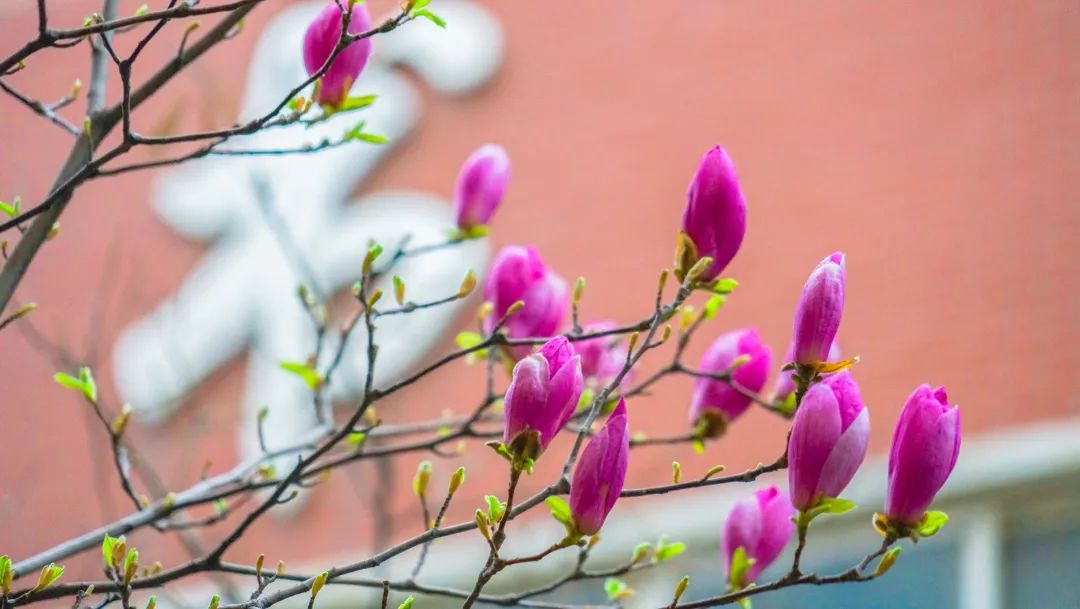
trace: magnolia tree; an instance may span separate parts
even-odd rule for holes
[[[749,602],[752,597],[785,587],[867,581],[884,575],[900,554],[900,542],[933,536],[948,518],[929,508],[957,461],[960,439],[959,414],[941,387],[918,386],[904,405],[893,435],[885,505],[872,521],[883,542],[841,573],[804,572],[800,562],[814,519],[854,508],[842,495],[866,455],[871,420],[851,368],[858,358],[842,359],[836,341],[844,304],[845,261],[842,252],[829,254],[811,270],[796,309],[790,348],[778,363],[753,329],[736,330],[717,336],[696,368],[682,361],[691,339],[738,285],[722,273],[741,247],[748,211],[731,157],[719,146],[706,152],[691,180],[672,269],[659,269],[654,304],[636,323],[578,322],[584,279],[571,286],[530,246],[508,246],[500,251],[486,276],[478,331],[458,334],[458,349],[388,386],[376,385],[381,318],[449,304],[471,294],[477,277],[468,268],[459,290],[431,302],[410,301],[406,279],[394,274],[395,263],[485,236],[509,180],[510,162],[502,147],[487,144],[464,161],[455,190],[456,221],[446,242],[409,248],[407,244],[373,244],[356,264],[355,300],[334,352],[320,340],[307,362],[281,365],[307,382],[317,409],[355,328],[363,328],[367,376],[362,395],[343,422],[328,422],[297,444],[273,449],[224,473],[151,501],[139,493],[127,470],[129,408],[113,409],[99,398],[91,370],[56,374],[57,382],[82,394],[109,438],[120,484],[133,505],[131,514],[29,557],[0,557],[0,608],[61,599],[78,606],[155,606],[153,593],[202,574],[229,573],[251,589],[206,598],[211,609],[267,607],[297,596],[313,607],[325,585],[378,588],[385,608],[391,591],[460,601],[466,608],[478,603],[532,607],[574,607],[540,599],[579,579],[605,579],[611,605],[621,604],[627,590],[616,577],[651,567],[680,553],[682,544],[635,547],[624,565],[596,570],[588,559],[610,512],[624,499],[749,483],[766,473],[787,470],[788,488],[764,487],[736,502],[719,534],[727,592],[710,598],[684,599],[688,578],[671,582],[671,607],[698,608]],[[133,132],[130,113],[185,67],[231,35],[261,0],[202,6],[193,0],[170,0],[166,9],[117,18],[115,0],[76,29],[53,29],[45,0],[38,0],[38,35],[0,63],[3,77],[27,68],[38,51],[87,43],[93,51],[86,120],[73,126],[58,112],[73,102],[78,91],[52,105],[30,99],[0,78],[4,91],[77,138],[52,192],[26,211],[15,201],[3,204],[4,229],[21,233],[0,272],[0,311],[8,307],[15,288],[77,189],[91,179],[227,152],[230,138],[291,124],[313,124],[372,103],[349,94],[372,49],[373,37],[422,18],[444,25],[424,0],[409,0],[394,17],[374,28],[364,4],[351,0],[331,1],[308,27],[301,52],[309,76],[261,117],[225,129],[153,138]],[[506,485],[466,522],[448,523],[445,518],[466,473],[459,467],[445,490],[430,489],[431,464],[423,461],[413,481],[426,527],[362,559],[312,574],[265,566],[262,555],[253,564],[233,562],[230,550],[260,518],[336,468],[408,453],[436,452],[464,441],[488,442],[492,462],[506,471]],[[677,464],[671,484],[627,490],[623,482],[636,461],[634,448],[659,443],[703,444],[720,440],[754,404],[792,421],[785,452],[774,461],[730,476],[714,469],[685,481]],[[479,405],[452,418],[385,427],[374,413],[375,404],[465,358],[486,364],[487,379]],[[666,376],[693,377],[695,384],[685,435],[652,438],[634,426],[634,399]],[[134,548],[123,535],[149,527],[168,533],[227,521],[229,525],[210,550],[178,564],[162,565]],[[480,536],[488,553],[469,584],[456,589],[425,583],[421,572],[431,545],[455,536]],[[535,589],[495,595],[484,590],[494,575],[563,552],[578,553],[572,570]],[[535,555],[510,555],[505,543],[520,527],[512,522],[534,509],[548,510],[565,528],[565,535]],[[144,48],[166,27],[184,27],[183,41],[175,56],[140,85],[132,81],[132,67]],[[63,561],[83,552],[100,552],[104,577],[92,582],[65,579]],[[561,469],[538,493],[523,498],[518,485],[540,459],[561,462]],[[171,157],[124,165],[121,158],[136,147],[197,145]],[[412,550],[417,557],[409,578],[393,580],[371,575],[373,569]],[[265,150],[267,154],[308,153],[358,140],[377,144],[381,139],[357,126],[341,139],[295,150]],[[331,329],[325,304],[302,285],[298,291],[320,336]],[[636,368],[651,352],[669,350],[668,364],[635,382]],[[794,543],[792,565],[774,581],[760,581],[761,573]],[[110,64],[119,75],[123,97],[108,107],[104,95]],[[197,40],[194,16],[220,14],[220,22]],[[559,433],[575,436],[570,452],[561,455],[550,447]],[[2,318],[7,328],[33,310],[27,305]],[[113,37],[137,33],[124,57]],[[764,392],[772,368],[782,370],[774,390]],[[377,286],[392,276],[393,295],[387,299]],[[296,463],[285,472],[271,467],[282,456]]]

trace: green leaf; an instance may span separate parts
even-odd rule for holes
[[[483,337],[478,333],[465,331],[467,332],[461,332],[456,336],[455,341],[459,348],[464,349],[469,349],[475,347],[483,342]]]
[[[567,502],[559,496],[550,496],[544,500],[549,508],[553,517],[565,526],[572,526],[572,516],[570,508]]]
[[[54,380],[59,384],[70,389],[82,392],[83,390],[83,384],[80,380],[65,373],[56,373],[54,376]]]
[[[732,590],[740,590],[746,587],[745,576],[750,567],[756,562],[755,559],[748,558],[745,548],[740,545],[733,553],[729,575],[729,585]]]
[[[64,373],[56,373],[53,378],[59,384],[65,387],[81,392],[88,401],[96,402],[97,394],[96,386],[90,369],[86,367],[81,367],[78,378]]]
[[[819,505],[826,508],[825,513],[834,514],[843,514],[848,512],[858,506],[852,501],[840,498],[823,498]]]
[[[10,582],[13,578],[12,575],[12,563],[10,558],[7,554],[0,556],[0,590],[5,594],[10,593]]]
[[[635,564],[645,559],[648,553],[652,548],[652,544],[648,542],[641,542],[635,546],[632,553],[631,562]]]
[[[926,513],[917,526],[916,532],[923,537],[930,537],[936,534],[949,520],[948,516],[945,512],[937,511],[931,511]]]
[[[582,391],[577,407],[577,412],[588,408],[591,404],[595,396],[593,390],[590,388],[586,388]]]
[[[107,535],[103,538],[102,547],[102,553],[104,562],[107,567],[111,568],[115,567],[116,549],[118,545],[126,545],[126,539],[124,536],[114,537]]]
[[[79,374],[83,385],[83,392],[87,399],[93,402],[96,402],[97,396],[97,391],[95,382],[90,368],[85,366],[80,368]]]
[[[422,17],[427,19],[439,27],[445,29],[447,26],[446,22],[440,17],[425,9],[417,10],[413,12],[413,17]]]
[[[504,443],[496,441],[486,443],[486,445],[496,452],[500,456],[507,460],[509,462],[513,462],[513,455]]]
[[[399,605],[398,609],[411,609],[414,603],[414,596],[410,595]]]
[[[413,10],[423,9],[425,7],[430,4],[431,0],[415,0],[411,6]]]
[[[348,435],[346,439],[346,443],[350,448],[357,449],[362,446],[366,438],[366,434],[362,432],[353,432]]]
[[[604,583],[604,588],[609,600],[615,602],[627,598],[633,594],[633,590],[624,582],[616,578],[611,577],[606,579]]]
[[[902,547],[896,546],[885,553],[879,562],[873,574],[875,577],[885,574],[892,566],[902,551]]]
[[[0,201],[0,211],[11,218],[17,217],[21,212],[21,198],[15,196],[10,204],[2,201]]]
[[[214,508],[217,515],[222,515],[226,513],[228,509],[228,505],[227,501],[223,498],[217,498],[213,503]]]
[[[345,99],[338,110],[340,112],[364,108],[372,105],[375,101],[377,96],[373,95],[366,95],[362,96],[352,96]]]
[[[506,504],[493,495],[484,496],[488,506],[488,520],[492,523],[498,522],[501,518],[505,510]]]
[[[382,144],[388,142],[389,138],[382,135],[366,133],[357,133],[354,139],[374,144]]]
[[[726,297],[718,294],[713,294],[706,303],[704,309],[704,316],[706,320],[712,320],[716,315],[719,309],[726,301]]]
[[[796,392],[793,391],[787,395],[782,402],[777,405],[780,412],[786,416],[789,416],[794,414],[797,408],[796,397]]]
[[[321,386],[325,379],[319,374],[305,363],[284,361],[280,363],[280,368],[301,378],[308,387],[310,389],[314,390]]]
[[[686,550],[686,544],[681,542],[669,543],[666,536],[662,536],[657,545],[654,557],[654,562],[663,562],[681,554]]]
[[[32,590],[33,593],[47,588],[57,581],[63,575],[65,567],[55,565],[54,563],[50,563],[42,568],[39,576],[39,580]]]
[[[686,544],[682,542],[676,542],[656,551],[656,562],[662,562],[674,557],[682,553],[686,550]]]
[[[721,295],[726,295],[732,293],[739,285],[738,281],[732,278],[722,278],[717,280],[710,286],[712,291],[716,294]]]

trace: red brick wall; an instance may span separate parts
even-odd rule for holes
[[[792,310],[805,275],[827,253],[840,248],[848,254],[848,303],[841,335],[845,352],[863,356],[856,373],[873,416],[873,451],[885,450],[901,400],[920,382],[944,383],[963,410],[965,434],[1079,413],[1071,372],[1080,364],[1076,233],[1080,223],[1080,53],[1080,14],[1070,1],[881,2],[748,0],[700,3],[487,2],[506,28],[506,62],[496,81],[471,98],[449,101],[428,94],[419,134],[401,147],[367,188],[416,187],[449,195],[460,158],[483,141],[501,141],[512,155],[514,171],[508,199],[495,224],[496,243],[532,242],[564,276],[589,278],[584,315],[634,321],[648,312],[656,272],[670,261],[687,182],[702,151],[720,142],[737,162],[750,205],[749,236],[729,272],[743,285],[700,339],[734,327],[757,325],[779,359],[789,337]],[[78,192],[58,239],[48,244],[18,294],[41,304],[33,319],[45,334],[79,354],[94,336],[103,360],[97,376],[108,386],[108,355],[116,332],[169,294],[203,251],[168,232],[146,206],[150,174],[93,183]],[[22,556],[128,511],[114,487],[104,439],[79,402],[49,380],[54,369],[18,330],[0,332],[0,439],[4,461],[0,500],[0,551]],[[206,457],[217,472],[230,465],[243,366],[235,365],[206,384],[193,399],[198,403],[165,429],[133,431],[173,489],[191,484]],[[274,558],[361,547],[369,537],[369,505],[356,499],[373,477],[365,466],[330,480],[292,527],[264,523],[235,553],[239,561],[264,551]],[[61,162],[66,137],[5,97],[0,99],[0,199],[19,192],[29,204],[39,199]],[[630,485],[662,479],[674,457],[690,472],[718,463],[739,467],[774,458],[782,448],[784,423],[764,412],[753,411],[703,457],[684,449],[650,448],[632,469]],[[192,107],[212,89],[216,105],[181,119],[187,128],[230,121],[240,94],[235,76],[266,16],[251,19],[248,32],[199,66],[168,94]],[[472,404],[477,375],[455,368],[379,410],[390,421]],[[676,433],[684,421],[690,382],[673,378],[652,397],[631,404],[632,427]],[[39,97],[58,97],[76,75],[85,79],[85,52],[42,55],[16,83]],[[0,46],[6,51],[32,33],[32,2],[0,6]],[[495,462],[481,446],[460,459],[476,473],[460,503],[464,515],[486,490],[479,471]],[[181,553],[152,532],[138,541],[167,562]],[[95,3],[71,2],[56,10],[56,18],[75,25]],[[149,104],[142,121],[164,120],[171,102]],[[94,572],[95,554],[71,563],[78,572]],[[416,462],[411,457],[399,465],[402,489]],[[457,462],[437,465],[443,479]],[[150,49],[162,58],[171,46]]]

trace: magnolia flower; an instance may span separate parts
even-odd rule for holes
[[[700,371],[719,374],[729,371],[733,364],[737,364],[731,374],[731,380],[744,390],[742,392],[724,381],[703,377],[696,378],[690,411],[690,423],[694,426],[702,426],[706,436],[717,436],[722,433],[728,424],[742,414],[753,401],[745,392],[760,392],[768,378],[770,367],[770,349],[762,343],[755,329],[743,329],[726,333],[717,338],[705,353],[700,365]]]
[[[504,149],[500,145],[488,144],[479,148],[469,156],[462,167],[457,179],[454,202],[455,213],[458,229],[465,231],[487,224],[501,202],[510,175],[510,161]]]
[[[675,266],[677,275],[681,281],[685,273],[702,257],[712,257],[712,263],[698,278],[704,282],[716,279],[737,253],[746,231],[746,205],[731,158],[723,148],[717,146],[705,153],[689,187],[688,200],[683,216],[680,237],[680,244]]]
[[[774,486],[770,486],[738,501],[733,508],[725,525],[721,542],[725,569],[734,588],[742,588],[754,582],[759,574],[780,556],[796,528],[791,518],[796,514],[787,495]],[[740,547],[749,565],[744,573],[733,576],[732,569],[736,564],[736,555]]]
[[[584,535],[592,535],[598,532],[618,499],[623,487],[628,467],[630,435],[625,400],[621,399],[601,430],[595,434],[583,450],[576,466],[571,484],[569,504],[573,521],[578,532]]]
[[[801,511],[808,511],[824,498],[837,498],[853,477],[866,455],[869,439],[869,411],[864,407],[858,388],[849,371],[845,370],[810,387],[796,413],[789,440],[788,459],[789,490],[793,506]]]
[[[510,385],[505,395],[505,415],[503,441],[511,452],[535,459],[544,451],[575,411],[582,391],[583,383],[580,358],[567,338],[559,336],[549,341],[537,352],[519,361],[514,368]]]
[[[485,320],[485,331],[490,332],[497,321],[504,317],[515,302],[522,301],[525,307],[511,314],[504,325],[510,338],[547,337],[557,333],[564,319],[569,306],[569,292],[565,281],[546,266],[534,247],[506,246],[497,254],[485,283],[484,298],[493,304],[493,312]],[[528,346],[508,350],[516,360],[528,354]]]
[[[793,362],[806,365],[827,361],[839,327],[843,310],[845,274],[843,253],[836,252],[820,262],[810,275],[803,289],[794,317]]]
[[[338,54],[322,77],[315,102],[336,108],[346,99],[353,84],[363,69],[372,51],[372,39],[366,38],[351,43]],[[303,58],[305,67],[309,76],[318,72],[340,41],[343,13],[338,3],[330,1],[307,28],[303,41]],[[361,34],[371,29],[371,21],[365,3],[356,3],[350,8],[349,34]]]
[[[937,493],[943,486],[957,462],[961,441],[960,413],[958,407],[950,406],[944,386],[934,389],[924,384],[913,392],[903,407],[894,433],[888,466],[888,484],[885,514],[891,523],[914,527],[922,519]]]

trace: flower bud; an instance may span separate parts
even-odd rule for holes
[[[783,402],[792,394],[797,390],[793,378],[794,370],[787,370],[780,372],[777,378],[772,396],[772,400],[778,402]],[[838,341],[834,340],[827,355],[827,361],[834,362],[839,361],[842,357]],[[781,363],[785,365],[793,361],[794,346],[792,342],[789,346]]]
[[[743,548],[746,558],[752,562],[740,579],[742,586],[748,585],[781,554],[793,534],[795,525],[792,519],[795,513],[787,494],[770,485],[742,499],[735,504],[726,522],[721,543],[725,567],[730,579],[733,559],[738,549]]]
[[[810,275],[805,284],[796,311],[794,321],[793,352],[793,361],[800,364],[810,364],[827,361],[840,324],[844,301],[845,266],[843,253],[837,251],[820,262]]]
[[[494,304],[493,314],[484,320],[484,330],[489,333],[501,318],[505,316],[515,302],[524,301],[524,307],[511,315],[504,325],[511,338],[545,337],[555,335],[562,324],[569,306],[569,290],[565,281],[546,266],[535,249],[531,247],[507,246],[500,251],[493,263],[484,288],[484,299]],[[514,359],[520,359],[529,353],[528,347],[519,347],[508,350]]]
[[[576,351],[582,357],[582,370],[587,386],[598,387],[604,387],[620,373],[625,363],[627,355],[627,349],[619,335],[609,335],[575,342]],[[585,335],[609,331],[613,330],[619,327],[615,322],[605,320],[588,324],[582,329]],[[625,385],[631,382],[632,370],[623,377],[621,385]]]
[[[870,431],[868,410],[864,407],[858,388],[850,372],[845,370],[814,385],[808,390],[795,416],[789,440],[788,457],[789,490],[793,506],[800,511],[808,511],[824,498],[837,498],[851,480],[866,455]]]
[[[894,432],[888,467],[888,484],[885,514],[892,523],[910,526],[916,525],[924,515],[956,464],[961,442],[960,416],[958,406],[950,407],[944,386],[933,389],[924,383],[909,397],[902,410]]]
[[[736,360],[745,356],[748,360],[730,372],[732,381],[746,391],[759,392],[766,382],[770,368],[770,349],[762,343],[755,329],[743,329],[726,333],[717,338],[705,353],[700,365],[701,372],[718,373],[728,372]],[[722,434],[727,425],[745,411],[753,399],[724,381],[699,376],[696,380],[690,411],[690,425],[699,426],[706,437],[716,437]]]
[[[583,387],[580,357],[566,338],[560,336],[549,341],[537,352],[519,361],[514,368],[511,382],[505,396],[503,441],[512,452],[536,459],[575,412]],[[529,441],[525,432],[534,431],[538,436],[538,446],[521,446]]]
[[[316,100],[322,104],[336,108],[346,99],[353,84],[363,69],[372,51],[372,42],[369,37],[349,44],[337,55],[321,79]],[[336,2],[330,1],[309,26],[303,39],[303,58],[305,67],[309,76],[318,72],[336,47],[340,39],[343,13]],[[363,33],[371,29],[371,21],[365,3],[352,4],[348,33],[353,34]]]
[[[630,434],[625,400],[621,399],[609,417],[602,429],[591,439],[582,452],[575,469],[571,485],[569,504],[575,527],[582,535],[593,535],[598,532],[618,499],[623,487],[628,467]]]
[[[462,167],[457,179],[455,194],[455,215],[458,228],[464,231],[487,224],[501,202],[510,175],[510,162],[505,150],[500,145],[488,144],[479,148],[469,156]]]
[[[702,281],[711,281],[719,275],[734,257],[740,246],[746,231],[746,205],[731,158],[723,148],[717,146],[705,153],[689,187],[688,200],[682,220],[682,231],[680,235],[680,249],[675,263],[676,275],[681,281],[692,266],[703,257],[710,257],[713,261],[697,278]]]

